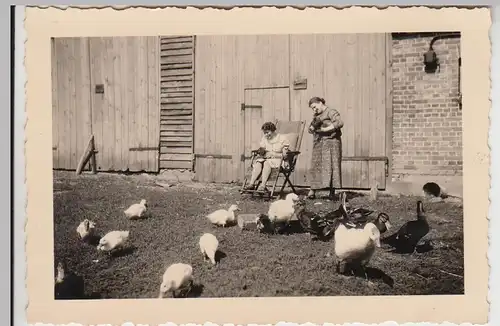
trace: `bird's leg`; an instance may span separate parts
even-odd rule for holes
[[[339,268],[338,270],[340,274],[344,274],[345,272],[346,267],[346,263],[342,261],[340,262],[339,263]]]
[[[194,281],[192,280],[190,280],[188,287],[187,295],[188,294],[191,292],[194,285]]]

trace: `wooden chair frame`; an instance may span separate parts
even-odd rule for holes
[[[251,194],[253,196],[257,194],[263,197],[267,195],[269,199],[282,195],[287,183],[295,194],[296,192],[295,188],[289,177],[294,172],[299,154],[305,127],[305,121],[296,121],[276,120],[275,123],[277,130],[280,134],[297,133],[297,142],[294,147],[291,143],[290,146],[296,150],[290,150],[285,156],[281,158],[279,168],[273,168],[270,176],[266,185],[272,182],[272,187],[271,192],[254,190],[248,190],[244,189],[250,178],[257,155],[258,149],[251,150],[251,163],[248,169],[240,191],[241,194]],[[282,176],[284,180],[278,193],[276,192],[276,188],[278,185],[278,179]],[[261,177],[259,176],[256,185],[257,189],[261,183]],[[282,165],[287,162],[286,166]]]

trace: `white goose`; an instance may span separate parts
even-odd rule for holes
[[[130,231],[115,231],[108,232],[108,233],[101,238],[97,247],[97,251],[98,250],[109,253],[110,254],[113,250],[124,249],[125,246],[129,238]]]
[[[90,220],[86,219],[85,220],[81,222],[78,226],[76,230],[79,236],[82,240],[85,240],[94,235],[96,226],[96,223]]]
[[[162,299],[167,292],[171,291],[174,298],[178,297],[176,291],[182,290],[186,290],[189,292],[193,284],[193,269],[191,265],[182,263],[174,263],[167,268],[164,273],[162,277],[162,282],[160,286],[159,297],[157,298]]]
[[[124,212],[127,217],[131,219],[137,218],[141,218],[146,211],[147,209],[147,204],[145,199],[141,199],[140,203],[135,203],[133,204],[127,209]]]
[[[217,265],[216,264],[215,256],[218,249],[219,243],[218,239],[212,234],[208,233],[204,233],[200,238],[199,243],[200,249],[205,261],[208,258],[213,265]]]
[[[267,216],[274,230],[276,223],[283,223],[283,227],[279,230],[286,228],[289,224],[295,210],[294,207],[294,203],[299,200],[299,196],[294,193],[290,193],[286,195],[285,199],[280,199],[273,202],[270,205]]]
[[[352,227],[348,227],[342,222],[338,221],[338,225],[334,234],[334,251],[337,258],[337,264],[340,273],[345,273],[345,264],[359,264],[362,268],[365,274],[366,279],[368,279],[365,268],[371,259],[377,247],[380,247],[380,231],[374,223],[366,223],[363,228]]]
[[[230,206],[228,210],[222,209],[217,210],[207,215],[207,217],[211,223],[215,225],[219,225],[225,227],[228,223],[232,223],[235,222],[236,218],[236,211],[240,211],[240,209],[236,204],[235,206],[234,204]]]

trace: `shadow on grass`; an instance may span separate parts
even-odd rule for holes
[[[215,259],[216,263],[220,263],[221,260],[227,257],[226,253],[222,252],[224,251],[217,250],[216,254],[215,255]]]
[[[394,247],[384,244],[383,249],[388,253],[394,254],[405,255],[416,253],[426,253],[431,251],[435,248],[434,247],[431,241],[427,241],[421,244],[415,245],[404,243],[398,245]]]
[[[135,222],[139,222],[151,219],[153,218],[153,216],[150,212],[144,214],[140,217],[136,217],[130,218],[130,220]]]
[[[366,277],[368,277],[368,280],[379,280],[381,281],[392,288],[394,285],[394,279],[381,270],[377,268],[373,267],[365,267],[365,271],[361,268],[351,267],[350,269],[353,273],[355,277],[357,277],[365,279],[365,274],[364,272],[366,272]]]
[[[298,220],[291,220],[288,226],[282,225],[284,224],[278,224],[278,222],[275,226],[275,233],[273,234],[272,228],[267,228],[263,230],[259,231],[263,234],[267,234],[269,236],[286,236],[296,234],[300,234],[305,233],[304,229],[303,229]]]
[[[377,268],[371,267],[366,267],[366,271],[368,278],[368,279],[379,280],[380,280],[387,285],[391,287],[395,286],[394,285],[394,279],[381,270]]]
[[[129,246],[121,250],[119,250],[112,252],[110,256],[114,258],[122,257],[130,255],[134,253],[138,248],[135,246]]]
[[[196,298],[200,297],[203,293],[204,289],[204,285],[199,283],[194,283],[196,284],[193,284],[189,292],[187,293],[186,298]]]
[[[98,245],[101,238],[101,235],[97,234],[93,234],[93,235],[88,236],[85,240],[86,243],[93,246],[97,246]]]

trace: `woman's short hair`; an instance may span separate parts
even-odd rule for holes
[[[263,132],[267,131],[271,131],[272,132],[276,131],[276,125],[272,122],[266,122],[262,125],[261,129]]]
[[[314,103],[322,103],[323,105],[325,104],[325,100],[323,98],[317,97],[312,97],[309,101],[309,106],[310,106]]]

